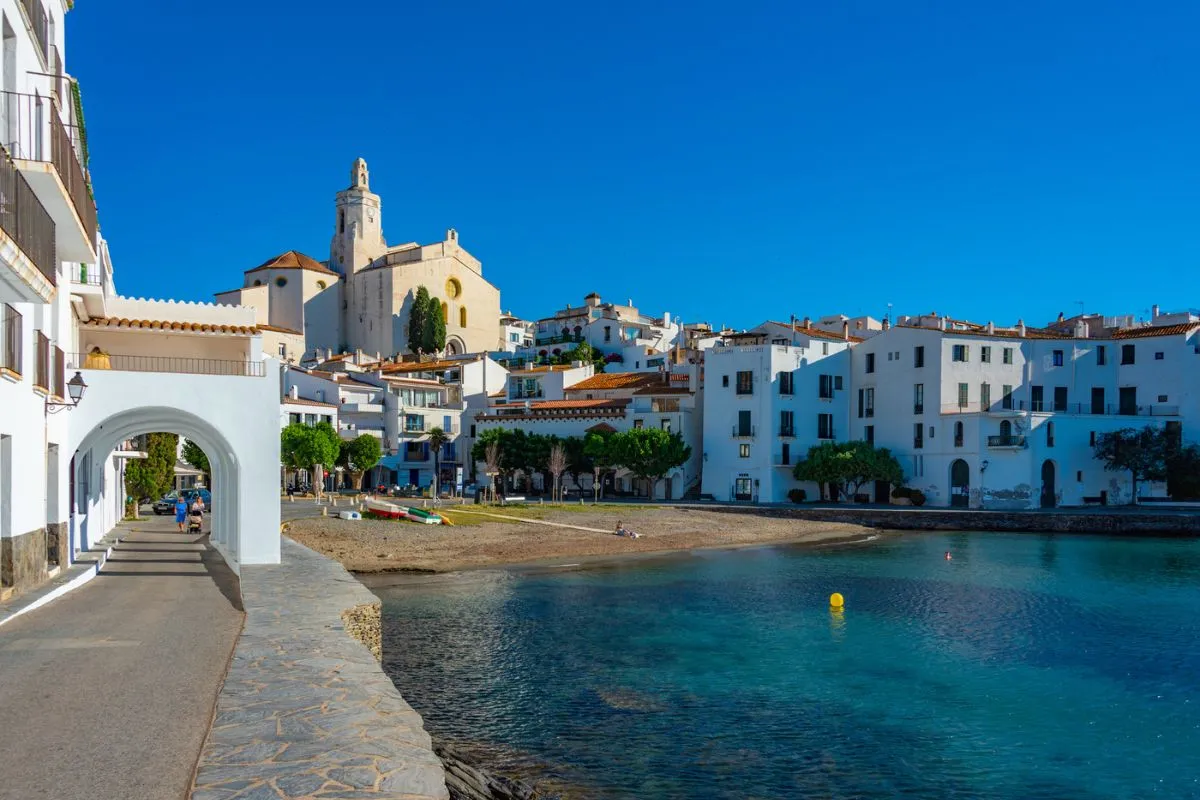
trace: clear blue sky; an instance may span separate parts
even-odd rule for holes
[[[980,321],[1044,323],[1060,311],[1140,312],[1156,302],[1169,309],[1200,305],[1200,47],[1200,3],[1091,0],[979,4],[945,0],[772,3],[352,2],[261,0],[237,4],[81,0],[68,17],[68,69],[81,80],[100,215],[125,294],[203,299],[241,284],[241,272],[288,248],[327,259],[334,192],[348,185],[352,159],[367,158],[390,243],[437,241],[451,225],[502,293],[502,306],[526,317],[544,315],[593,291],[652,311],[743,327],[770,318],[836,313],[948,313]]]

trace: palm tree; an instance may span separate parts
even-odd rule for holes
[[[435,501],[438,496],[438,486],[440,475],[440,453],[443,446],[452,439],[449,434],[439,427],[432,427],[429,432],[429,444],[434,456],[434,474],[432,488],[432,496]]]

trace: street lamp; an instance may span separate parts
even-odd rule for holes
[[[46,398],[46,412],[52,414],[64,408],[70,409],[76,407],[79,403],[88,387],[80,372],[77,370],[72,379],[67,382],[67,389],[70,402],[57,402]]]

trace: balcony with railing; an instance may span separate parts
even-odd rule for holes
[[[781,438],[793,438],[796,436],[794,424],[792,425],[781,425],[779,431],[778,436]]]
[[[3,136],[3,145],[56,225],[56,256],[60,261],[96,262],[97,211],[84,167],[82,131],[76,126],[64,123],[59,104],[54,98],[13,92],[1,92],[0,97],[0,132]]]
[[[1019,401],[1013,400],[1007,403],[999,402],[984,404],[977,402],[942,404],[942,414],[955,414],[984,413],[1006,415],[1027,413],[1050,414],[1129,416],[1147,416],[1154,417],[1177,416],[1180,412],[1179,406],[1174,404],[1152,404],[1148,405],[1089,403],[1056,403],[1052,400],[1030,401]]]
[[[732,428],[732,438],[753,438],[756,434],[756,430],[755,426],[735,425]]]
[[[52,298],[57,281],[56,232],[55,222],[13,160],[6,154],[0,154],[0,228],[16,246],[6,245],[0,246],[0,282],[3,298],[18,302],[47,303]]]
[[[1017,449],[1024,448],[1026,443],[1026,437],[1023,435],[989,435],[987,438],[987,445],[990,448],[1003,449]]]
[[[89,353],[72,353],[65,355],[70,369],[80,369],[137,372],[149,372],[226,376],[262,377],[266,374],[264,362],[248,360],[228,360],[186,357],[114,354],[97,350]]]
[[[6,304],[0,307],[0,373],[12,377],[20,377],[23,371],[22,358],[22,350],[23,320],[22,315],[10,306]]]

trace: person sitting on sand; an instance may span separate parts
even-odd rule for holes
[[[618,520],[615,533],[618,536],[633,538],[639,538],[640,535],[630,530],[625,529],[622,523]]]

